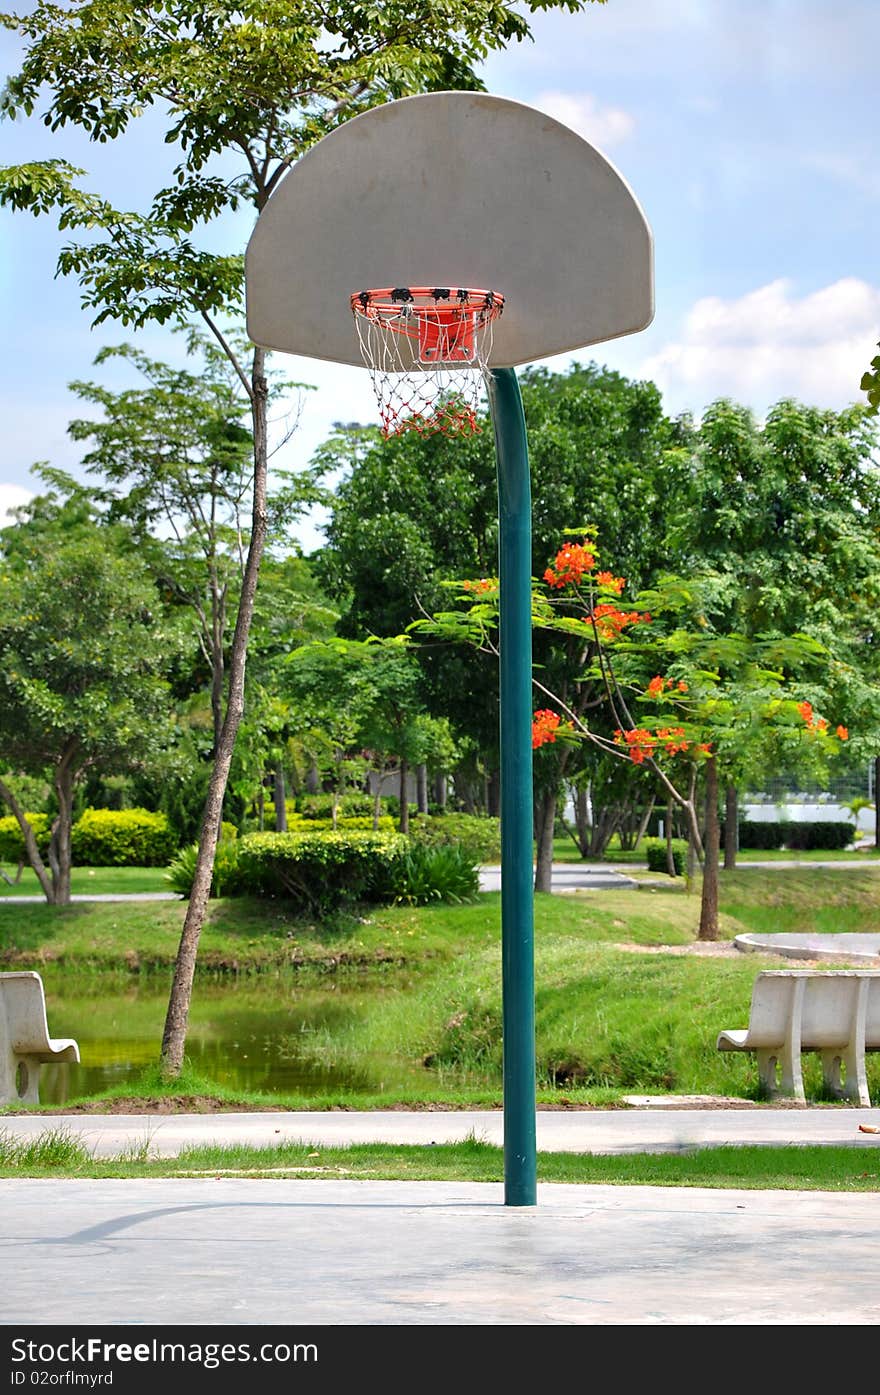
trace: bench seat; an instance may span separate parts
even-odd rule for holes
[[[880,970],[781,970],[758,973],[753,988],[748,1028],[726,1029],[717,1036],[717,1050],[755,1052],[762,1089],[770,1098],[786,1096],[805,1101],[800,1054],[813,1050],[821,1055],[825,1088],[830,1095],[867,1107],[871,1106],[865,1064],[865,1052],[880,1050]]]
[[[78,1043],[72,1039],[54,1039],[49,1037],[43,981],[37,972],[2,972],[0,976],[0,1104],[23,1103],[39,1103],[39,1077],[42,1064],[60,1062],[78,1063],[80,1059]]]

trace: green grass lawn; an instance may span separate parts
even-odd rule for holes
[[[499,1104],[501,1091],[500,896],[488,893],[466,906],[378,907],[322,925],[297,918],[280,902],[236,898],[212,902],[200,945],[199,974],[235,986],[251,975],[273,975],[281,991],[293,983],[331,994],[342,985],[383,985],[368,1011],[330,1013],[297,1044],[298,1051],[356,1081],[364,1060],[405,1063],[409,1084],[397,1093],[374,1094],[356,1084],[322,1095],[273,1097],[279,1107],[387,1107],[391,1103]],[[607,1103],[627,1093],[681,1093],[756,1098],[756,1069],[751,1056],[716,1052],[717,1032],[746,1024],[755,972],[787,963],[769,955],[711,956],[660,951],[693,946],[698,917],[698,895],[672,883],[635,890],[536,897],[536,1010],[539,1086],[542,1100]],[[76,1035],[52,1021],[52,986],[84,983],[95,1031],[100,1034],[103,1017],[138,1011],[137,1001],[125,1006],[126,985],[156,974],[168,984],[185,907],[179,902],[15,906],[0,914],[0,966],[43,971],[54,1034]],[[721,878],[721,930],[727,940],[742,930],[880,930],[880,879],[872,868],[837,870],[743,870]],[[822,1098],[818,1059],[806,1056],[805,1081],[808,1099]],[[164,1090],[168,1094],[224,1096],[204,1080]],[[880,1098],[880,1062],[869,1056],[869,1082],[874,1100]],[[160,1091],[154,1072],[145,1076],[140,1092],[152,1098]]]
[[[0,1129],[0,1177],[142,1178],[216,1177],[501,1182],[503,1178],[503,1150],[477,1140],[431,1146],[367,1144],[330,1148],[305,1143],[263,1148],[203,1146],[185,1149],[176,1158],[150,1159],[148,1138],[142,1146],[113,1159],[96,1159],[82,1142],[66,1130],[49,1130],[35,1139],[20,1141]],[[715,1188],[876,1192],[880,1187],[880,1155],[874,1150],[831,1147],[730,1147],[704,1148],[676,1154],[631,1154],[622,1156],[539,1152],[537,1160],[538,1182],[710,1187]]]
[[[164,880],[165,868],[111,867],[107,868],[73,868],[71,876],[71,895],[104,895],[171,891],[170,885]],[[23,870],[20,882],[10,885],[0,877],[0,898],[7,896],[29,896],[42,897],[43,893],[35,873],[28,867]],[[14,877],[15,871],[7,866],[3,870]]]

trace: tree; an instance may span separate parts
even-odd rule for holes
[[[19,522],[0,533],[0,746],[5,761],[32,775],[49,775],[57,806],[51,829],[47,871],[12,783],[0,778],[0,793],[19,822],[31,864],[49,903],[63,906],[70,901],[71,831],[75,789],[90,770],[123,771],[146,759],[169,730],[167,685],[162,676],[174,643],[174,629],[166,620],[148,571],[139,560],[132,539],[123,529],[105,524],[87,504],[85,493],[75,488],[69,499],[39,495],[19,511]]]
[[[464,438],[420,437],[414,432],[382,444],[375,431],[340,430],[320,451],[321,464],[343,474],[334,494],[325,546],[314,560],[330,592],[343,606],[342,632],[353,636],[398,634],[420,616],[442,607],[445,580],[493,575],[497,569],[497,484],[493,434],[487,417],[477,434]],[[521,373],[521,386],[529,436],[533,508],[533,571],[540,575],[573,517],[596,523],[601,512],[604,545],[625,563],[624,571],[636,587],[646,584],[670,557],[664,541],[672,519],[692,488],[690,463],[679,428],[664,416],[658,389],[593,364],[575,365],[560,373],[534,367]],[[458,738],[474,741],[490,773],[498,766],[498,686],[496,669],[478,652],[450,646],[438,640],[420,649],[429,712],[449,718]],[[559,780],[570,777],[588,754],[569,750],[560,764],[548,760],[537,822],[538,844],[550,848]],[[542,635],[535,635],[535,664],[578,665],[577,645],[564,653],[558,644],[544,653]],[[539,857],[539,885],[549,889],[549,863]]]
[[[193,329],[187,335],[188,353],[199,360],[195,372],[152,359],[129,343],[101,350],[95,361],[97,365],[120,358],[134,368],[146,385],[117,392],[97,382],[75,381],[69,386],[81,400],[101,410],[102,417],[73,420],[68,429],[74,440],[91,443],[82,463],[101,479],[101,495],[110,507],[110,515],[131,524],[164,592],[177,603],[190,607],[196,619],[199,648],[210,673],[210,696],[215,752],[220,745],[226,708],[226,672],[231,633],[230,618],[238,608],[252,513],[252,432],[244,426],[247,403],[241,383],[217,343]],[[284,472],[272,490],[266,489],[266,548],[285,540],[288,527],[307,508],[326,499],[311,470],[295,476]],[[267,408],[295,384],[274,382],[267,372]],[[230,333],[229,341],[243,357],[244,335]],[[156,531],[167,535],[159,543]]]
[[[397,768],[399,776],[400,832],[409,832],[408,775],[415,763],[427,758],[435,745],[445,737],[423,714],[421,672],[409,647],[400,640],[359,642],[338,638],[306,644],[290,653],[286,675],[286,692],[299,719],[297,734],[310,743],[319,764],[322,750],[328,753],[334,776],[334,791],[340,792],[345,779]],[[334,798],[334,827],[337,802]]]
[[[880,410],[880,355],[875,355],[870,364],[870,369],[863,374],[860,383],[860,388],[866,395],[870,411],[873,415],[877,415]]]
[[[880,535],[880,486],[876,458],[876,432],[864,407],[854,406],[839,412],[817,409],[786,398],[773,406],[761,426],[747,408],[723,399],[709,405],[693,438],[693,487],[690,505],[676,514],[670,532],[671,553],[688,576],[711,568],[717,579],[713,619],[718,629],[755,639],[762,634],[806,633],[821,643],[828,656],[826,671],[829,704],[848,713],[858,751],[867,759],[875,749],[880,719],[877,681],[880,669],[876,615],[880,599],[878,539]],[[762,772],[733,765],[728,770],[725,866],[735,864],[736,784]]]
[[[824,654],[821,644],[805,635],[765,636],[755,641],[715,631],[711,624],[711,579],[698,586],[669,574],[634,598],[635,610],[620,604],[626,582],[599,564],[595,540],[586,535],[582,542],[566,542],[533,590],[532,627],[567,645],[573,636],[582,649],[581,674],[568,700],[552,689],[540,668],[532,676],[537,696],[552,705],[536,709],[532,734],[533,748],[588,742],[601,751],[652,771],[670,800],[684,812],[693,847],[704,850],[696,799],[696,769],[705,765],[707,793],[706,835],[699,938],[713,940],[718,935],[718,774],[727,759],[743,760],[757,743],[783,751],[807,741],[826,756],[849,733],[841,724],[834,737],[803,691],[789,680],[793,672],[813,670],[811,694],[818,695]],[[496,581],[464,581],[459,591],[460,608],[414,623],[413,632],[444,635],[494,651],[499,591]],[[577,698],[582,690],[604,694],[604,720],[596,721]]]
[[[228,669],[228,697],[204,810],[196,868],[179,947],[162,1044],[162,1071],[171,1078],[181,1071],[199,937],[207,909],[225,791],[244,703],[247,644],[267,525],[266,488],[268,450],[266,352],[257,346],[244,362],[223,329],[224,318],[240,307],[243,288],[242,255],[209,250],[193,236],[223,212],[247,203],[259,213],[292,163],[335,125],[381,102],[420,91],[481,87],[473,67],[490,51],[530,35],[523,7],[498,0],[445,0],[366,7],[352,0],[329,7],[314,0],[165,0],[133,6],[121,0],[77,0],[67,7],[40,0],[25,13],[4,15],[0,21],[23,38],[26,52],[1,101],[5,116],[30,115],[44,102],[43,121],[54,131],[77,125],[96,141],[118,140],[146,108],[159,108],[166,123],[166,142],[180,154],[168,185],[155,192],[146,211],[117,210],[108,200],[81,187],[82,171],[61,158],[0,170],[0,204],[38,214],[53,211],[63,229],[86,232],[85,240],[67,245],[59,257],[59,271],[76,276],[96,325],[112,318],[135,328],[201,319],[230,360],[249,402],[253,433],[252,521]],[[554,0],[526,0],[526,10],[551,8]],[[580,10],[585,0],[555,0],[561,9]]]

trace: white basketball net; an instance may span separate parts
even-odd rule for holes
[[[479,432],[480,399],[492,345],[494,323],[502,311],[505,300],[497,292],[459,288],[396,287],[355,293],[350,298],[363,359],[369,373],[379,408],[381,431],[386,438],[412,431],[425,436],[440,433],[452,436]]]

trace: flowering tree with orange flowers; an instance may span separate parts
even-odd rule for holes
[[[847,728],[822,716],[828,655],[809,635],[762,635],[754,639],[716,632],[711,623],[711,578],[699,583],[670,575],[625,603],[626,580],[601,564],[596,540],[586,531],[564,543],[532,590],[532,627],[578,648],[581,666],[571,694],[554,691],[541,667],[532,674],[536,700],[532,731],[533,749],[590,743],[600,750],[653,772],[671,804],[682,810],[692,847],[703,861],[699,938],[712,940],[718,935],[719,772],[751,763],[777,763],[808,750],[817,764],[826,761],[848,737]],[[452,583],[457,606],[413,625],[414,630],[472,644],[497,655],[498,585],[493,577]],[[696,794],[699,774],[704,776],[706,800],[705,829],[701,830]]]

